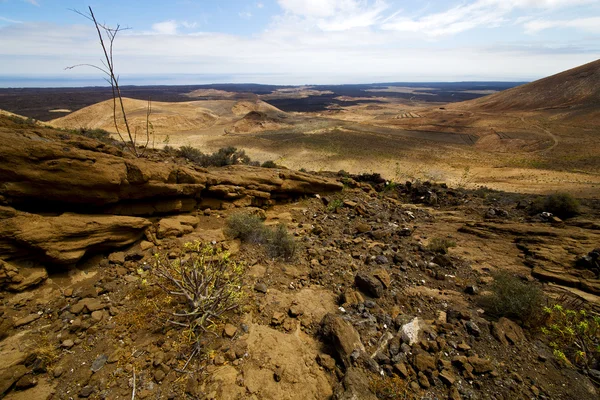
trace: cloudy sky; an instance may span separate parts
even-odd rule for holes
[[[69,80],[83,77],[102,78],[96,71],[84,68],[65,71],[66,66],[82,63],[100,63],[102,54],[91,23],[70,9],[85,11],[90,5],[100,21],[113,26],[117,24],[130,28],[120,33],[115,43],[116,67],[125,85],[141,79],[163,83],[165,77],[178,77],[176,83],[245,82],[284,84],[356,83],[401,81],[532,80],[589,62],[600,58],[600,0],[247,0],[147,0],[143,1],[115,0],[0,0],[0,86],[14,86],[18,78],[52,78]]]

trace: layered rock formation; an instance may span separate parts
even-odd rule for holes
[[[153,154],[154,160],[135,158],[117,148],[71,132],[63,132],[36,126],[19,126],[4,120],[0,127],[0,211],[0,259],[29,258],[54,264],[74,264],[89,252],[98,252],[124,247],[140,239],[152,221],[146,218],[158,214],[172,214],[207,208],[215,209],[247,205],[264,206],[280,200],[311,194],[341,190],[342,185],[332,180],[294,171],[244,166],[205,169],[192,165],[180,165],[172,159]]]

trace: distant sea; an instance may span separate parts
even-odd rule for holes
[[[343,76],[330,77],[296,76],[269,74],[174,74],[172,75],[154,75],[140,76],[122,75],[119,80],[121,86],[133,85],[138,86],[160,86],[226,84],[245,84],[249,83],[269,85],[326,85],[349,84],[371,84],[377,82],[406,82],[420,83],[429,82],[451,82],[498,81],[493,79],[484,80],[479,77],[467,76],[450,79],[424,77],[420,79],[400,80],[398,76],[373,76],[369,77]],[[60,75],[44,76],[14,76],[0,75],[0,88],[49,88],[88,87],[109,86],[101,75],[85,76],[65,73]]]
[[[230,75],[202,74],[204,75],[182,75],[160,76],[124,76],[120,77],[119,82],[122,86],[133,85],[139,86],[158,85],[196,85],[209,84],[217,82],[228,83],[244,83],[253,81],[257,78],[264,81],[266,77]],[[44,76],[40,77],[22,76],[4,76],[0,75],[0,88],[40,88],[63,87],[87,87],[108,86],[108,83],[100,76]]]

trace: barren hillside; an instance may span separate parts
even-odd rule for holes
[[[286,114],[276,108],[262,101],[208,100],[204,101],[174,102],[151,102],[150,120],[155,131],[171,133],[199,131],[218,126],[226,128],[244,117],[247,113],[255,111],[275,116]],[[60,118],[48,122],[51,126],[62,128],[76,128],[104,129],[111,132],[115,131],[113,120],[113,100],[107,100],[82,109]],[[128,119],[132,129],[145,130],[146,120],[148,109],[148,101],[125,98],[124,103]],[[119,106],[117,104],[117,113],[120,130],[124,130]]]
[[[489,111],[526,111],[559,109],[574,110],[586,109],[593,110],[600,106],[600,60],[592,62],[528,84],[520,86],[481,98],[457,104],[457,107],[469,107]]]

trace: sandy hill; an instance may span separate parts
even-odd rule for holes
[[[568,110],[577,110],[588,109],[592,112],[600,106],[600,59],[592,62],[531,83],[520,86],[474,100],[462,103],[461,107],[467,106],[490,111],[526,111],[559,109]]]
[[[210,100],[203,101],[176,102],[152,102],[150,120],[155,131],[172,133],[207,129],[217,125],[226,127],[241,119],[250,112],[260,112],[273,118],[285,115],[282,111],[262,101]],[[113,113],[113,100],[107,100],[82,109],[60,118],[49,121],[50,125],[60,128],[78,128],[82,127],[94,129],[99,128],[114,132]],[[148,103],[143,100],[125,98],[124,102],[128,119],[133,129],[145,129]],[[124,130],[124,124],[120,123],[119,128]],[[116,111],[120,121],[120,110]]]

